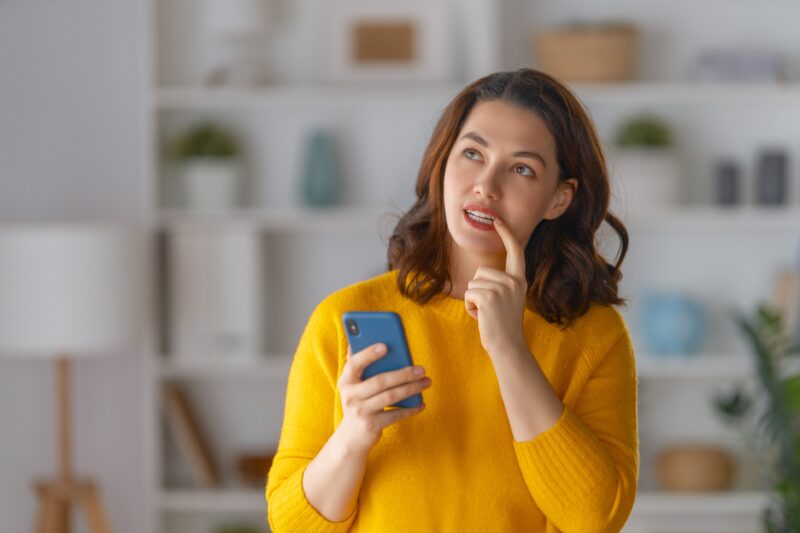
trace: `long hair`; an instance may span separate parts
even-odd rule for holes
[[[530,68],[522,68],[515,71],[493,73],[472,82],[450,101],[435,127],[421,162],[416,183],[416,202],[400,218],[388,243],[388,269],[398,269],[398,288],[403,295],[422,305],[440,293],[450,292],[452,286],[449,274],[448,230],[444,213],[443,184],[446,163],[457,136],[474,105],[482,101],[503,101],[534,112],[544,121],[555,140],[560,182],[574,177],[579,185],[567,210],[555,220],[542,220],[534,230],[524,249],[527,285],[526,306],[549,321],[566,327],[588,310],[591,302],[621,305],[626,303],[618,294],[618,284],[622,277],[620,268],[628,249],[628,233],[622,222],[608,210],[610,190],[606,161],[592,122],[577,98],[562,84],[547,74]],[[620,247],[616,264],[609,264],[595,248],[595,235],[603,220],[619,235]]]

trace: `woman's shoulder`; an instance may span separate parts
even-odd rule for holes
[[[568,331],[579,344],[593,348],[593,351],[605,352],[618,341],[621,335],[628,335],[628,328],[624,316],[617,307],[606,303],[592,302],[586,313],[576,319]]]

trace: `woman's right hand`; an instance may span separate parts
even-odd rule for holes
[[[425,404],[412,408],[394,408],[385,412],[384,408],[415,394],[429,387],[431,383],[430,378],[424,376],[424,368],[417,366],[381,373],[362,381],[360,377],[367,366],[385,355],[387,349],[383,343],[378,343],[368,347],[353,355],[348,345],[347,360],[338,382],[343,410],[343,418],[337,430],[353,449],[366,454],[380,439],[383,429],[400,420],[418,413],[424,408]]]

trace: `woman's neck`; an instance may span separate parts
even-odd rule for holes
[[[453,245],[450,249],[449,272],[452,285],[450,293],[451,297],[463,299],[469,283],[474,277],[477,270],[480,266],[486,266],[501,270],[505,270],[505,253],[494,255],[477,255],[469,253]]]

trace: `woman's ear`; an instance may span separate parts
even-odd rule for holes
[[[566,180],[560,180],[550,206],[543,219],[553,220],[562,215],[567,209],[571,203],[578,188],[578,181],[574,178],[570,178]]]

